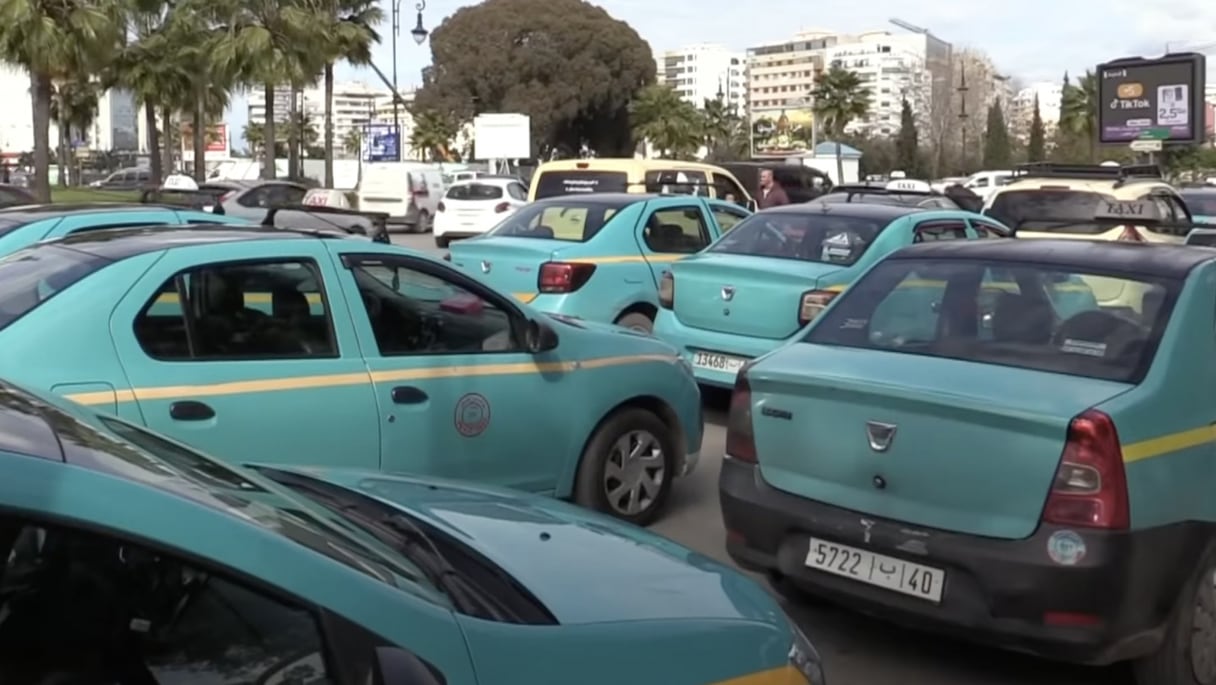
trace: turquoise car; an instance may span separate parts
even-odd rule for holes
[[[700,197],[605,193],[552,197],[523,207],[485,235],[451,244],[450,261],[462,270],[540,310],[591,321],[611,323],[644,332],[651,331],[658,308],[658,282],[676,260],[699,251],[750,214],[737,204]]]
[[[1211,224],[1216,225],[1216,185],[1207,184],[1199,186],[1184,186],[1178,190],[1191,213],[1194,222],[1200,224]]]
[[[873,267],[820,314],[798,340],[743,367],[731,403],[719,489],[730,557],[746,568],[765,573],[779,590],[794,598],[815,595],[903,623],[1055,659],[1091,664],[1133,661],[1137,685],[1188,685],[1216,681],[1213,581],[1216,576],[1216,429],[1216,287],[1216,252],[1177,245],[1040,239],[922,244],[896,252]],[[1137,297],[1130,307],[1063,309],[1051,294],[1056,283],[1087,283],[1092,279],[1118,280]],[[907,310],[901,304],[900,285],[927,280],[940,283],[936,306]],[[1000,281],[1014,286],[991,299],[986,284]]]
[[[922,242],[1007,237],[1011,232],[997,222],[963,210],[880,204],[815,202],[763,210],[746,219],[703,252],[675,263],[661,280],[659,290],[660,307],[653,334],[677,347],[692,366],[700,384],[732,388],[737,371],[748,361],[785,344],[864,271],[898,248]],[[903,294],[907,308],[929,307],[937,296],[933,284],[907,288]]]
[[[31,205],[0,209],[0,255],[6,255],[43,240],[48,240],[84,231],[121,227],[146,227],[185,224],[204,225],[249,225],[248,221],[202,211],[165,206],[111,203],[90,203],[86,204],[59,204]]]
[[[270,685],[544,685],[548,684],[621,685],[619,668],[587,668],[601,654],[626,654],[645,666],[628,679],[640,685],[821,685],[825,682],[818,652],[769,595],[742,574],[647,532],[554,500],[489,488],[365,472],[277,466],[234,468],[118,418],[0,384],[0,665],[4,683],[254,683]]]
[[[676,477],[693,470],[700,452],[702,423],[699,391],[685,362],[665,343],[621,328],[548,316],[499,293],[440,260],[410,250],[338,234],[253,227],[203,230],[185,226],[87,232],[36,245],[0,261],[0,373],[40,391],[49,391],[175,437],[209,453],[240,463],[265,459],[267,452],[297,464],[347,467],[465,479],[568,498],[635,523],[648,523],[661,512]]]

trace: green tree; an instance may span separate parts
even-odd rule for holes
[[[1036,93],[1035,98],[1027,148],[1027,162],[1043,162],[1046,158],[1045,126],[1041,116],[1039,99]]]
[[[0,59],[21,66],[30,74],[34,149],[33,191],[41,201],[50,202],[49,176],[50,152],[49,128],[55,83],[85,77],[93,72],[88,66],[109,63],[119,46],[124,25],[120,6],[116,3],[88,2],[81,0],[0,0]]]
[[[73,143],[77,140],[84,140],[87,136],[87,130],[96,119],[101,92],[99,84],[95,80],[86,77],[69,79],[57,83],[51,105],[51,118],[57,122],[58,142],[58,184],[62,187],[76,183],[78,167]]]
[[[409,140],[411,148],[422,155],[424,161],[455,161],[455,156],[452,147],[460,127],[449,117],[434,111],[422,111],[413,114],[413,126]]]
[[[705,117],[692,105],[682,100],[673,89],[665,85],[653,85],[642,89],[628,107],[634,138],[646,141],[658,151],[660,157],[685,159],[694,156],[707,137]]]
[[[820,123],[820,132],[833,139],[836,144],[837,183],[843,182],[843,162],[841,140],[849,123],[865,116],[869,113],[872,100],[870,91],[857,73],[834,65],[830,70],[818,73],[815,77],[815,86],[811,93],[814,115]]]
[[[701,112],[701,120],[707,153],[707,159],[714,161],[731,161],[746,157],[749,151],[746,122],[720,98],[705,99]]]
[[[616,20],[600,7],[581,0],[489,0],[457,10],[435,29],[430,38],[433,66],[423,71],[423,84],[415,99],[417,110],[444,113],[463,123],[479,112],[512,112],[530,115],[534,152],[547,159],[554,150],[574,155],[584,143],[601,156],[630,155],[635,150],[627,105],[640,89],[655,82],[656,67],[649,45],[626,23]]]
[[[1001,169],[1008,169],[1012,164],[1012,152],[1011,143],[1000,99],[998,98],[989,106],[984,137],[983,158],[984,168],[996,170]]]
[[[375,29],[383,20],[383,12],[376,0],[325,0],[328,4],[325,16],[328,21],[323,34],[326,51],[324,71],[324,106],[323,141],[325,165],[323,182],[326,187],[332,187],[334,175],[333,167],[334,153],[333,107],[334,65],[339,60],[345,60],[354,65],[371,64],[371,47],[381,40]]]
[[[342,149],[349,155],[357,157],[360,155],[362,148],[362,141],[363,135],[361,130],[356,127],[352,127],[346,133],[342,142]]]
[[[919,178],[922,172],[919,148],[919,133],[913,111],[909,102],[906,98],[902,100],[900,127],[896,137],[896,167],[914,178]]]
[[[1098,152],[1097,131],[1099,106],[1097,91],[1097,81],[1093,71],[1087,71],[1078,81],[1076,85],[1071,84],[1066,73],[1062,92],[1060,121],[1057,135],[1063,135],[1069,147],[1064,152],[1079,161],[1094,162],[1098,161]]]

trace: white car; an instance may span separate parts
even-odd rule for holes
[[[474,179],[456,182],[447,189],[437,207],[433,229],[436,246],[446,248],[453,239],[469,237],[484,234],[505,218],[527,203],[528,190],[517,178],[485,176]]]

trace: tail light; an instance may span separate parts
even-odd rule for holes
[[[729,411],[726,427],[725,454],[732,459],[748,463],[758,463],[754,437],[751,406],[752,399],[747,373],[750,365],[744,365],[737,374],[730,402]]]
[[[588,263],[566,262],[548,262],[541,265],[538,276],[538,290],[542,293],[568,293],[575,292],[587,282],[596,269],[596,265]]]
[[[1126,226],[1117,239],[1117,241],[1130,242],[1146,242],[1143,237],[1134,227]]]
[[[446,209],[446,208],[445,204],[441,201],[437,204],[437,211],[443,213]]]
[[[662,275],[659,285],[658,292],[658,298],[660,307],[667,309],[672,309],[674,305],[674,275],[669,271],[665,271]]]
[[[1120,530],[1128,529],[1130,521],[1130,510],[1124,463],[1116,427],[1109,416],[1096,410],[1088,410],[1074,418],[1069,424],[1066,444],[1041,519],[1046,523],[1069,526]]]
[[[497,204],[494,209],[495,213],[504,213],[510,209],[510,204],[506,202],[502,202]]]
[[[830,302],[840,293],[836,291],[816,290],[805,292],[801,297],[798,314],[798,321],[800,326],[805,326],[827,307]]]

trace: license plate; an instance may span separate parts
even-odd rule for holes
[[[818,539],[812,538],[805,562],[808,567],[940,604],[945,578],[945,571],[872,552]]]
[[[693,366],[704,369],[729,373],[737,373],[740,368],[746,363],[746,359],[720,354],[698,351],[693,354]]]

